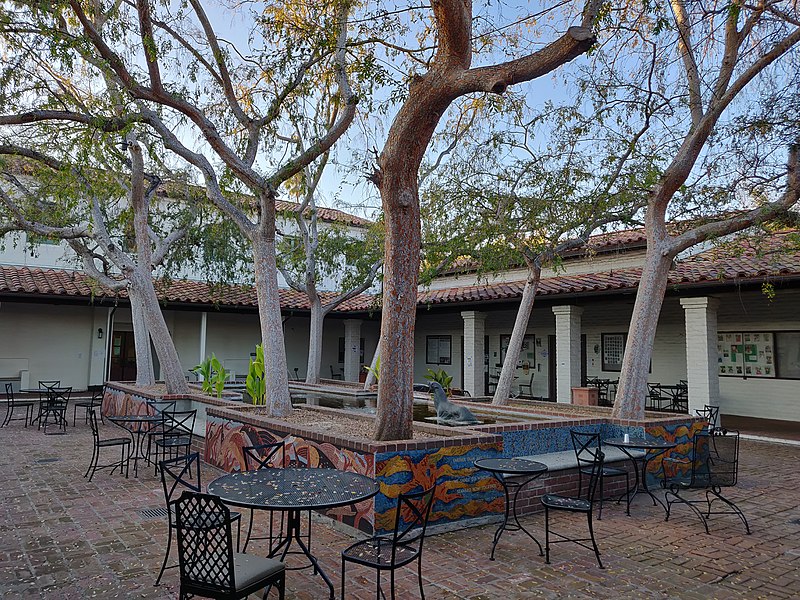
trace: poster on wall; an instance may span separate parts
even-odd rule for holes
[[[776,377],[775,368],[775,358],[773,334],[769,332],[725,332],[718,334],[717,346],[718,352],[718,371],[720,376],[772,378]]]

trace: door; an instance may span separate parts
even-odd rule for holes
[[[555,402],[557,398],[556,393],[556,375],[557,371],[556,356],[556,335],[548,335],[548,398],[550,402]]]
[[[110,352],[110,374],[109,379],[113,381],[134,381],[136,378],[136,365],[134,336],[132,331],[114,331],[112,337]]]

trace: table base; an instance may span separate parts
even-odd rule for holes
[[[500,483],[503,487],[505,495],[505,508],[504,519],[494,534],[490,560],[495,560],[494,555],[496,547],[504,531],[522,531],[537,544],[540,552],[540,557],[544,555],[543,547],[540,543],[519,521],[516,509],[517,499],[519,494],[523,487],[532,481],[539,478],[543,473],[538,473],[521,481],[506,481],[501,474],[491,473]],[[512,488],[515,491],[512,500],[511,493]],[[513,517],[513,522],[509,522],[511,517]]]
[[[287,570],[298,570],[306,568],[313,567],[315,575],[320,575],[330,590],[330,599],[334,600],[334,587],[331,580],[320,566],[318,561],[303,541],[300,530],[301,516],[302,511],[297,509],[291,509],[287,511],[287,528],[285,537],[272,549],[269,556],[273,558],[280,553],[280,561],[283,562],[288,554],[304,554],[311,564],[300,567],[287,568]],[[300,547],[300,551],[289,551],[293,541]]]
[[[653,494],[647,483],[647,467],[650,461],[665,453],[667,449],[662,450],[650,456],[635,456],[627,452],[625,448],[620,448],[628,457],[632,464],[635,476],[635,481],[633,486],[620,495],[617,501],[619,502],[623,497],[627,497],[628,510],[629,515],[630,505],[638,493],[645,493],[651,497],[654,506],[660,505],[666,512],[667,508],[663,501]],[[637,463],[641,462],[641,467]]]

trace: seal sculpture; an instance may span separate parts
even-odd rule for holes
[[[437,382],[431,382],[430,387],[433,394],[435,408],[437,413],[437,419],[441,422],[456,424],[473,424],[479,421],[468,408],[454,404],[448,400],[445,392],[441,385]]]

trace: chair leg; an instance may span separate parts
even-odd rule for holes
[[[250,511],[249,522],[244,545],[242,550],[245,554],[251,538],[254,516],[254,511],[251,507]],[[272,519],[270,514],[270,539],[272,535]],[[270,551],[271,549],[271,539],[270,541]]]
[[[599,505],[598,520],[602,519],[603,500],[604,496],[604,482],[605,476],[604,478],[601,472],[600,477],[599,485],[600,491]]]
[[[173,536],[171,520],[169,520],[168,523],[168,533],[167,546],[166,550],[160,571],[155,583],[154,582],[154,586],[158,586],[165,570],[167,565],[171,548],[172,534]],[[171,517],[168,514],[168,519]]]
[[[421,551],[418,557],[418,579],[421,599],[424,600],[425,598],[423,583],[422,574]]]
[[[390,586],[391,600],[395,600],[396,597],[395,592],[395,569],[391,569],[390,574]]]
[[[341,582],[340,589],[341,587],[341,593],[340,600],[344,600],[345,596],[345,588],[346,574],[345,576],[346,568],[346,560],[343,554],[342,556]]]
[[[595,538],[593,529],[593,525],[592,514],[590,510],[587,514],[588,523],[588,527],[592,543],[598,564],[600,569],[604,569],[603,565],[600,558],[600,554]]]
[[[545,506],[545,552],[546,564],[550,564],[549,553],[550,553],[549,536],[549,511],[547,506]]]
[[[89,482],[91,482],[97,462],[98,449],[95,444],[93,447],[92,455],[89,466],[84,476],[85,477],[89,476]]]

